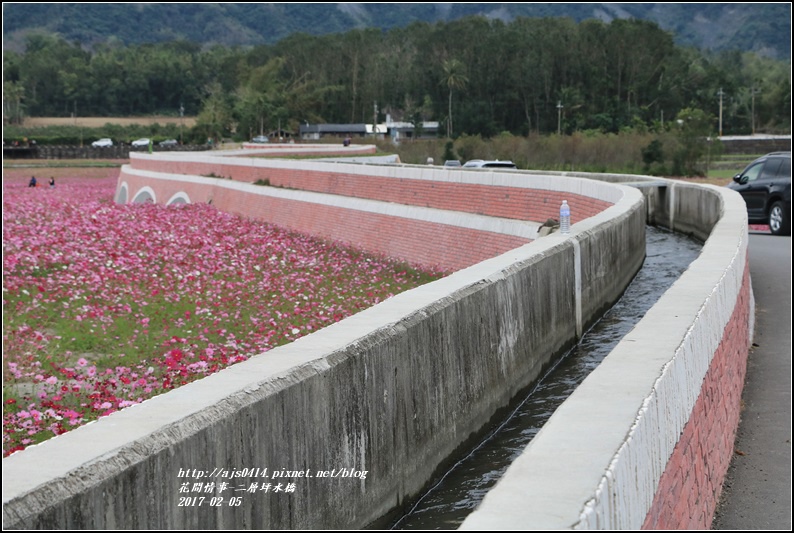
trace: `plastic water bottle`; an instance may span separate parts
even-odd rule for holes
[[[566,234],[570,233],[570,207],[564,199],[560,208],[560,231],[562,234]]]

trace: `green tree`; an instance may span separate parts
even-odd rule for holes
[[[4,120],[12,124],[20,125],[24,116],[23,111],[24,88],[19,82],[4,82],[3,87],[3,114]]]
[[[447,127],[447,137],[451,138],[453,134],[452,106],[453,98],[453,90],[462,90],[468,85],[468,78],[465,73],[465,67],[462,62],[456,59],[451,59],[443,63],[443,76],[442,83],[448,88],[448,104]]]
[[[678,142],[678,146],[673,159],[673,174],[691,176],[705,174],[699,164],[710,149],[709,144],[712,140],[714,118],[702,110],[698,109],[685,108],[678,113],[674,129]]]
[[[237,91],[237,98],[235,110],[239,126],[241,130],[251,136],[257,131],[260,136],[265,134],[265,122],[275,112],[279,102],[283,97],[284,88],[280,73],[284,60],[280,58],[274,58],[264,65],[251,70],[247,79]]]
[[[195,130],[202,135],[215,144],[219,143],[222,139],[225,133],[230,131],[233,125],[233,119],[232,110],[227,97],[219,83],[213,83],[207,89],[207,95],[202,104],[201,110],[196,119],[196,123]]]

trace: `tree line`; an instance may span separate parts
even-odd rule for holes
[[[674,122],[682,110],[699,110],[711,117],[712,131],[717,132],[721,101],[723,134],[790,131],[790,63],[738,51],[711,53],[674,45],[672,35],[651,22],[638,20],[588,21],[578,23],[566,18],[519,18],[509,23],[472,16],[457,21],[431,24],[419,22],[394,30],[363,29],[325,36],[294,34],[273,45],[250,47],[203,46],[185,41],[125,46],[111,40],[90,50],[52,35],[30,35],[24,53],[4,52],[4,121],[13,122],[27,116],[129,116],[157,114],[198,116],[200,134],[216,138],[234,133],[243,138],[279,128],[294,131],[303,123],[368,123],[383,121],[386,115],[405,122],[439,121],[442,133],[455,137],[465,134],[489,137],[505,132],[519,135],[597,131],[613,133],[628,129],[657,129]]]

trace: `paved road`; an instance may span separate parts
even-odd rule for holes
[[[767,233],[752,231],[750,238],[750,266],[752,283],[756,304],[756,317],[754,346],[750,353],[743,397],[743,408],[735,448],[735,453],[727,475],[720,503],[713,524],[713,529],[745,530],[750,529],[792,530],[792,491],[791,404],[792,400],[791,289],[791,237],[773,237]]]

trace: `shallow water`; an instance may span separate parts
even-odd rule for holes
[[[475,508],[510,465],[519,455],[557,408],[635,325],[700,253],[702,244],[690,238],[648,226],[646,232],[646,259],[643,266],[622,297],[583,337],[580,343],[569,352],[538,382],[497,430],[447,472],[440,482],[421,497],[412,510],[399,519],[392,529],[456,529]]]

